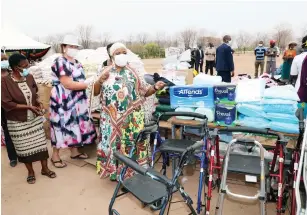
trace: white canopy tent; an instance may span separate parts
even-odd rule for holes
[[[1,49],[5,51],[6,50],[21,50],[40,49],[46,49],[50,48],[50,46],[43,43],[38,42],[27,36],[15,30],[7,28],[3,28],[2,27],[0,37],[1,35]]]

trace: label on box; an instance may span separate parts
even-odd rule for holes
[[[235,104],[235,98],[236,92],[235,94],[236,86],[234,85],[218,85],[214,86],[214,98],[215,102],[227,103],[231,104]]]
[[[189,86],[176,86],[170,88],[170,92],[171,106],[172,108],[181,107],[214,107],[213,88],[212,86],[199,87]]]
[[[231,126],[235,125],[235,123],[237,116],[236,106],[232,105],[218,104],[216,104],[215,109],[215,121],[217,125],[226,126]]]

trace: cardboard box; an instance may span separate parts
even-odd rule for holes
[[[214,103],[213,88],[212,86],[175,86],[170,88],[170,94],[171,106],[172,108],[183,107],[188,107],[192,108],[205,107],[211,108],[214,107]]]
[[[235,105],[219,104],[221,103],[215,105],[215,121],[216,125],[223,126],[235,126],[235,123],[237,119],[237,112],[236,107]]]
[[[214,85],[214,97],[215,103],[221,103],[228,104],[232,104],[232,105],[236,103],[235,101],[236,89],[236,85],[230,84],[220,84],[218,85]]]

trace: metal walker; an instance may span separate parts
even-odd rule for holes
[[[219,196],[218,200],[215,214],[218,215],[222,215],[223,213],[223,207],[225,195],[238,199],[253,201],[258,200],[260,201],[260,209],[261,215],[265,215],[266,213],[266,206],[265,208],[266,197],[265,173],[264,154],[265,150],[262,145],[258,141],[254,140],[246,139],[235,139],[230,142],[225,155],[224,160],[224,165]],[[227,185],[226,184],[227,175],[228,171],[229,159],[232,146],[236,144],[243,144],[241,143],[245,144],[248,143],[257,145],[260,149],[260,165],[261,169],[260,178],[260,189],[257,194],[253,196],[249,196],[233,193],[229,190]]]

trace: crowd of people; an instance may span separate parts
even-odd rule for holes
[[[88,155],[79,151],[80,147],[95,143],[97,136],[99,136],[97,151],[97,171],[101,177],[108,177],[112,180],[116,180],[121,168],[114,158],[113,153],[118,151],[127,156],[131,156],[141,165],[146,165],[149,160],[149,145],[146,141],[138,144],[136,151],[131,155],[130,150],[138,134],[144,127],[145,122],[143,105],[146,98],[154,94],[165,87],[165,82],[159,81],[152,85],[148,84],[141,73],[129,65],[126,46],[121,43],[112,43],[107,46],[109,59],[102,64],[101,72],[93,87],[93,94],[101,98],[101,107],[99,135],[97,135],[96,130],[89,112],[86,90],[88,86],[82,65],[76,58],[79,46],[77,38],[73,35],[66,35],[61,45],[61,56],[57,58],[51,66],[53,76],[49,110],[50,132],[52,148],[51,162],[55,168],[64,168],[68,165],[60,157],[60,149],[69,148],[71,153],[71,159],[87,159]],[[5,55],[1,55],[1,126],[4,132],[9,160],[12,167],[16,166],[18,161],[25,164],[28,174],[26,181],[30,184],[35,184],[36,178],[32,163],[40,160],[42,166],[41,174],[50,178],[55,178],[57,174],[49,169],[47,161],[49,157],[45,132],[43,128],[44,118],[44,108],[38,97],[38,87],[33,77],[29,72],[29,62],[23,54],[13,54],[8,59]],[[215,49],[211,42],[204,51],[201,46],[195,53],[195,69],[202,72],[203,62],[206,58],[205,74],[213,75],[213,68],[216,67],[217,75],[222,77],[222,82],[231,82],[231,78],[234,74],[233,50],[230,45],[231,37],[227,35],[223,37],[223,44]],[[292,41],[283,56],[284,61],[282,77],[296,82],[295,87],[302,102],[307,102],[307,35],[302,40],[303,53],[296,55],[295,49],[296,43]],[[266,58],[266,72],[270,74],[275,72],[276,66],[276,58],[280,53],[275,45],[275,41],[270,41],[270,48],[264,48],[261,40],[255,50],[255,78],[259,75],[258,69],[260,65],[260,76],[263,72]],[[128,175],[133,173],[127,171]]]
[[[129,66],[127,55],[127,49],[123,43],[115,43],[108,46],[108,51],[110,58],[102,67],[102,73],[94,85],[94,93],[101,96],[102,106],[99,132],[98,157],[97,168],[103,177],[108,177],[112,180],[116,180],[121,167],[117,165],[112,152],[120,150],[123,154],[128,155],[133,142],[140,130],[144,128],[144,112],[143,105],[145,98],[164,88],[164,82],[158,82],[153,85],[148,85],[138,71]],[[23,54],[12,54],[8,60],[2,55],[1,64],[1,96],[2,114],[1,123],[4,131],[11,167],[17,166],[17,159],[26,166],[28,173],[26,181],[33,185],[36,181],[35,173],[32,166],[33,162],[40,161],[42,165],[41,174],[54,179],[57,174],[48,168],[48,153],[46,136],[43,127],[44,108],[38,97],[38,88],[33,77],[29,72],[29,62]],[[57,168],[63,168],[68,165],[60,158],[59,151],[63,148],[70,148],[72,159],[85,159],[89,156],[80,152],[79,147],[90,144],[94,144],[97,136],[95,127],[89,115],[86,91],[88,84],[85,80],[85,76],[82,64],[75,59],[79,46],[77,38],[73,35],[67,35],[61,45],[62,55],[56,59],[51,67],[53,80],[50,101],[50,131],[52,150],[51,163]],[[148,159],[147,143],[139,144],[138,149],[132,156],[141,164],[146,163]]]
[[[199,72],[203,73],[203,63],[205,60],[205,74],[209,74],[208,73],[210,69],[210,75],[214,75],[214,68],[215,68],[217,75],[221,76],[224,82],[231,82],[231,77],[234,76],[234,64],[233,55],[234,51],[231,47],[231,36],[225,35],[223,38],[223,43],[215,49],[213,43],[208,43],[207,47],[203,50],[201,45],[196,49],[191,49],[191,57],[192,59],[190,63],[192,68]],[[264,41],[259,41],[258,46],[254,49],[255,61],[255,69],[254,78],[257,78],[264,74],[264,69],[267,74],[272,74],[274,75],[277,69],[276,60],[281,54],[280,49],[276,45],[276,40],[269,40],[269,47],[264,47]],[[282,70],[281,79],[288,81],[294,80],[292,76],[296,76],[300,73],[291,70],[295,70],[295,67],[291,68],[294,60],[297,54],[296,47],[298,43],[291,41],[293,42],[289,42],[287,49],[283,52],[283,63],[280,67],[281,72]],[[305,50],[306,48],[305,43],[306,37],[304,37],[302,43],[302,49]]]

